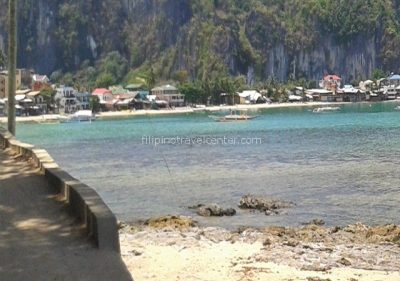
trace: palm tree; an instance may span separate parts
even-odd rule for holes
[[[17,0],[9,0],[9,33],[8,56],[8,129],[14,136],[16,132],[15,129],[15,102],[16,80],[16,60],[17,38],[17,21],[16,14]]]

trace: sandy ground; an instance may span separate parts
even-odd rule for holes
[[[339,231],[335,234],[328,234],[333,230],[321,227],[296,230],[296,234],[292,235],[290,229],[280,232],[272,228],[268,230],[255,230],[250,229],[238,232],[231,232],[218,228],[201,228],[193,227],[182,229],[125,226],[121,231],[120,238],[123,258],[136,281],[176,280],[195,281],[203,280],[212,281],[251,281],[255,280],[288,281],[302,280],[309,281],[400,281],[400,248],[398,244],[385,241],[387,237],[380,239],[365,240],[360,227],[356,225]],[[396,228],[391,239],[397,235],[400,229]],[[321,240],[315,239],[315,235],[326,236]]]
[[[125,281],[133,280],[126,267],[117,253],[97,249],[84,235],[82,227],[73,217],[69,216],[65,206],[56,191],[50,187],[44,177],[26,161],[21,161],[0,149],[0,281],[18,281],[25,280],[40,281],[55,280],[108,281],[112,280]]]
[[[184,107],[172,109],[149,110],[145,110],[129,111],[131,110],[117,111],[103,112],[96,115],[98,118],[103,119],[117,118],[135,116],[158,115],[183,114],[187,113],[202,112],[213,112],[225,110],[236,109],[244,109],[253,110],[273,108],[299,107],[316,106],[330,106],[335,105],[337,106],[346,103],[338,103],[316,102],[310,102],[306,103],[285,103],[263,104],[250,104],[246,105],[224,106],[212,106],[204,108],[198,108]],[[27,116],[17,117],[16,120],[18,122],[33,123],[57,123],[60,115],[54,114],[47,114],[49,115],[33,116]],[[0,117],[0,123],[7,123],[7,117]]]

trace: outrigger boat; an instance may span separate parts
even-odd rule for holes
[[[209,117],[218,122],[222,122],[239,121],[245,121],[253,119],[257,117],[258,116],[252,116],[247,114],[246,112],[247,110],[242,109],[240,110],[231,110],[230,114],[223,116],[210,115]]]

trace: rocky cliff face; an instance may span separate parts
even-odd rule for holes
[[[19,67],[32,67],[40,72],[49,74],[57,69],[68,71],[78,69],[84,61],[91,64],[108,52],[116,50],[126,57],[132,69],[151,64],[160,76],[170,79],[178,70],[185,70],[193,78],[204,78],[215,73],[225,72],[234,75],[245,75],[249,82],[270,77],[283,81],[292,78],[320,79],[325,73],[338,73],[348,81],[369,77],[374,69],[379,68],[389,71],[398,71],[399,64],[397,47],[399,28],[387,19],[396,14],[395,1],[379,0],[385,8],[384,13],[377,8],[377,20],[369,31],[349,32],[352,36],[342,37],[343,31],[336,26],[321,23],[321,18],[314,16],[324,10],[319,7],[309,13],[294,0],[288,0],[286,4],[257,0],[248,1],[251,5],[244,4],[240,1],[196,0],[125,0],[121,1],[103,0],[39,0],[35,1],[19,0],[19,37],[18,61]],[[0,10],[0,50],[5,50],[7,37],[6,28],[6,8]],[[8,0],[0,0],[0,6],[6,7]]]

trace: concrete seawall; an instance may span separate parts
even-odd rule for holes
[[[62,196],[72,215],[81,221],[84,225],[86,235],[95,242],[96,246],[102,250],[108,250],[120,253],[120,247],[117,221],[115,216],[103,201],[96,191],[74,178],[59,167],[45,150],[37,148],[31,145],[20,142],[7,131],[0,127],[0,147],[3,149],[9,148],[18,156],[27,160],[31,160],[40,170],[52,188],[55,188],[58,193]]]

